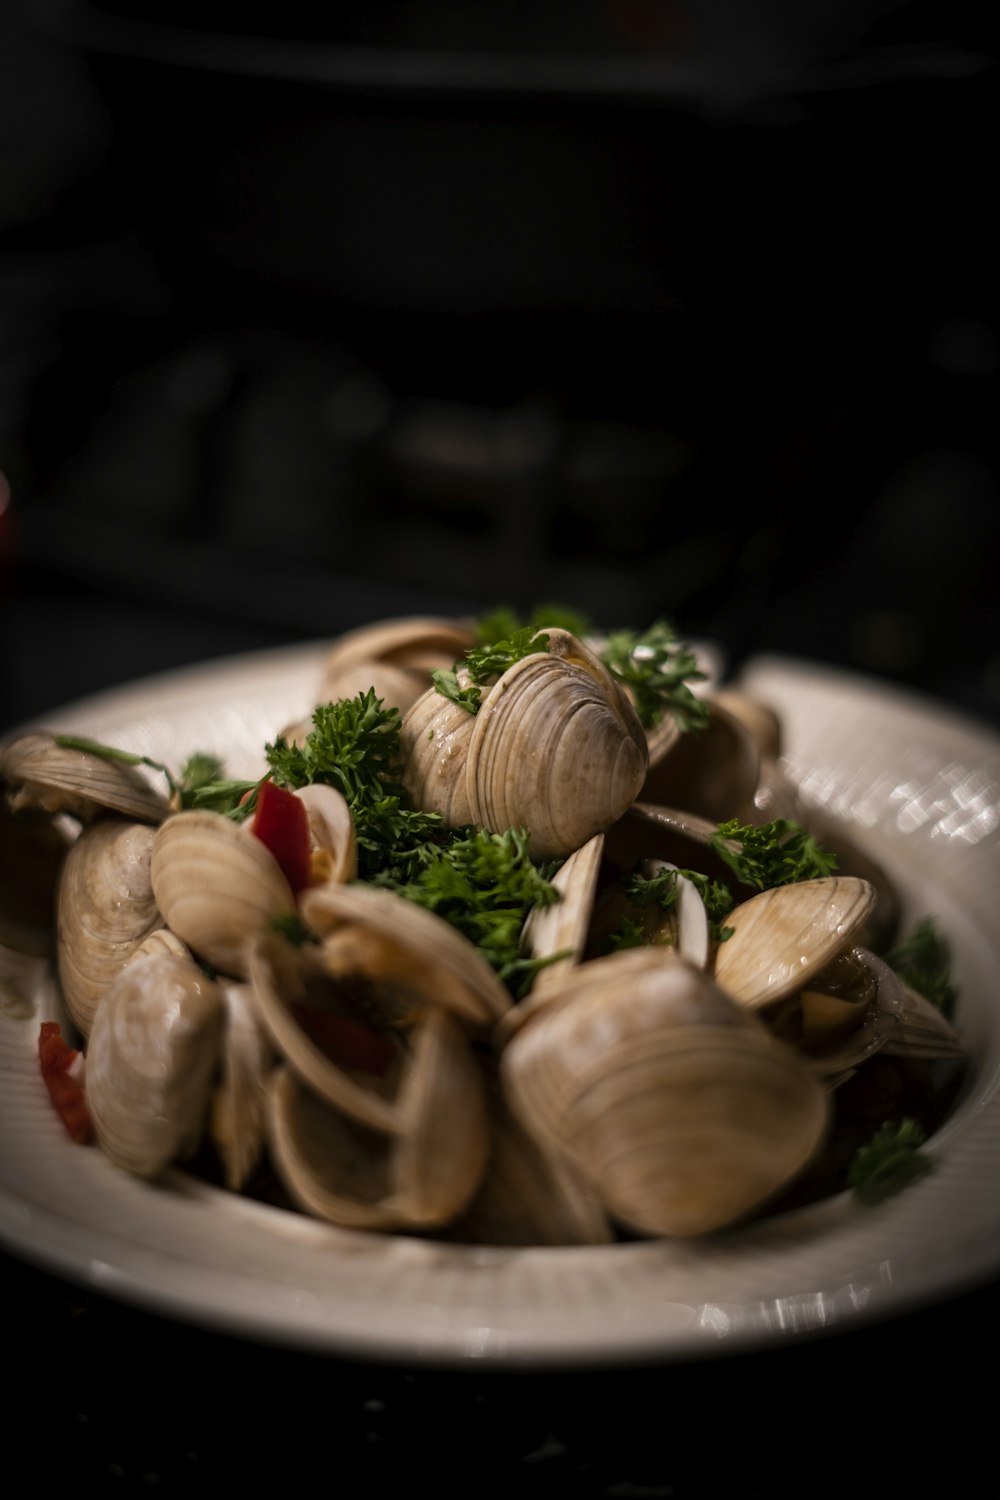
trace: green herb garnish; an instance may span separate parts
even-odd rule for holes
[[[897,1122],[888,1122],[882,1125],[869,1142],[858,1149],[848,1169],[847,1184],[858,1198],[866,1204],[876,1204],[891,1196],[932,1170],[933,1164],[919,1149],[926,1139],[922,1129],[913,1118],[905,1118]]]
[[[640,907],[657,902],[665,911],[675,904],[678,895],[677,877],[682,875],[694,885],[705,907],[711,938],[717,942],[727,941],[733,930],[722,925],[725,918],[736,904],[732,894],[724,884],[699,871],[663,868],[647,879],[638,873],[632,876],[627,887],[628,896]]]
[[[708,707],[693,694],[687,683],[705,679],[707,674],[699,668],[695,655],[679,643],[672,628],[662,619],[641,634],[627,629],[610,632],[600,655],[611,674],[630,692],[640,721],[647,729],[659,723],[668,711],[672,713],[679,727],[686,732],[694,732],[706,728],[708,721]]]
[[[885,961],[904,981],[938,1008],[947,1019],[953,1019],[959,993],[951,980],[951,950],[946,940],[939,932],[933,919],[927,917],[920,920],[906,939],[885,956]]]
[[[435,842],[444,840],[440,814],[410,810],[405,804],[405,792],[399,778],[401,717],[397,708],[386,708],[371,688],[355,697],[321,705],[313,713],[313,728],[301,746],[289,745],[283,736],[264,748],[275,783],[292,790],[317,782],[331,785],[345,797],[353,817],[358,847],[359,877],[366,880],[381,876],[404,883],[413,877],[421,865],[433,858]]]
[[[320,940],[306,925],[297,912],[291,911],[276,915],[270,919],[269,926],[271,930],[277,932],[295,947],[301,947],[308,943],[316,943]]]
[[[569,606],[557,604],[544,604],[536,607],[528,619],[522,619],[510,606],[501,606],[476,621],[473,628],[478,646],[491,645],[510,638],[521,628],[528,626],[537,631],[552,627],[563,628],[580,639],[592,629],[589,620],[580,612]]]
[[[837,869],[836,856],[821,847],[814,837],[793,820],[779,819],[760,826],[747,825],[733,819],[718,825],[711,839],[711,846],[742,883],[761,891],[777,886],[828,876]]]
[[[531,907],[549,905],[560,896],[548,877],[555,872],[551,864],[539,865],[527,853],[529,836],[526,830],[511,829],[500,835],[468,828],[453,834],[447,842],[437,846],[411,880],[401,882],[384,875],[377,882],[440,915],[477,946],[504,982],[520,995],[542,961],[526,959],[520,953],[521,932]]]
[[[451,671],[433,670],[431,676],[437,691],[474,715],[481,708],[481,690],[483,685],[494,681],[517,662],[527,657],[548,650],[549,637],[528,625],[499,641],[470,648],[463,659],[458,660]],[[463,668],[468,681],[464,687],[458,675]]]
[[[54,742],[60,747],[78,750],[106,760],[133,766],[144,766],[165,776],[172,801],[180,808],[189,808],[198,804],[199,792],[211,784],[219,784],[217,780],[221,775],[222,763],[216,756],[202,752],[196,752],[188,758],[179,776],[174,774],[167,765],[147,756],[106,745],[86,738],[69,735],[57,735]],[[240,783],[246,788],[256,783]]]

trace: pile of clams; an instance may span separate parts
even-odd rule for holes
[[[594,645],[561,630],[486,687],[475,715],[435,690],[430,671],[451,665],[474,639],[465,622],[397,619],[353,633],[333,645],[316,701],[374,688],[402,717],[400,777],[413,806],[440,814],[447,828],[528,829],[531,857],[551,863],[558,900],[530,912],[521,940],[525,955],[545,960],[527,997],[516,1001],[477,947],[436,913],[360,879],[352,809],[331,785],[302,787],[312,842],[312,880],[298,894],[252,829],[208,810],[177,810],[141,772],[33,732],[0,749],[1,839],[47,871],[32,915],[4,907],[2,941],[37,953],[50,940],[63,996],[85,1058],[85,1094],[99,1147],[123,1170],[153,1180],[175,1163],[349,1229],[440,1235],[473,1243],[574,1244],[638,1236],[701,1236],[839,1185],[838,1130],[876,1123],[903,1097],[937,1098],[938,1070],[964,1066],[954,1029],[880,958],[897,932],[900,902],[889,881],[837,826],[802,804],[780,770],[780,726],[767,708],[728,692],[707,690],[708,729],[683,735],[670,720],[648,732]],[[760,891],[741,886],[712,846],[717,824],[733,817],[751,825],[792,816],[837,852],[837,873]],[[691,870],[728,882],[735,900],[722,941],[691,878],[678,872],[672,906],[635,906],[630,879]],[[616,949],[609,939],[626,915],[642,941]],[[292,912],[309,940],[292,943],[280,927]],[[48,892],[55,906],[54,935],[40,937]],[[291,743],[309,733],[309,716],[282,731]]]

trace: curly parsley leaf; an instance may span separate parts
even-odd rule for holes
[[[733,895],[724,884],[701,872],[688,869],[663,868],[648,878],[638,874],[632,876],[627,886],[628,895],[640,908],[656,902],[666,911],[675,903],[678,895],[677,878],[682,875],[695,886],[706,910],[711,938],[717,942],[727,941],[733,929],[723,926],[724,919],[736,904]]]
[[[451,672],[436,670],[431,673],[437,691],[472,714],[477,713],[481,705],[481,685],[493,682],[513,665],[524,658],[548,650],[549,637],[530,626],[513,631],[509,637],[469,649],[463,658],[456,662]],[[463,669],[469,683],[463,686],[458,673]]]
[[[546,906],[559,899],[559,893],[551,883],[552,865],[535,863],[527,853],[528,831],[514,828],[498,835],[469,828],[461,831],[436,849],[411,879],[402,882],[385,875],[377,883],[388,885],[397,893],[438,914],[476,945],[498,973],[518,994],[540,965],[536,960],[525,959],[520,952],[521,933],[529,911],[535,906]]]
[[[869,1205],[878,1203],[893,1195],[932,1170],[933,1162],[919,1150],[925,1140],[924,1132],[914,1119],[908,1117],[896,1122],[885,1122],[868,1143],[858,1149],[848,1169],[847,1180],[849,1187],[862,1202]]]
[[[948,942],[939,931],[933,918],[925,917],[919,921],[908,936],[885,956],[885,961],[903,980],[937,1007],[948,1020],[953,1019],[959,994],[951,978],[952,955]]]
[[[399,779],[401,717],[397,708],[386,708],[372,688],[353,697],[322,705],[313,712],[313,728],[301,746],[289,745],[283,736],[264,748],[274,781],[291,790],[317,782],[331,785],[343,795],[352,812],[358,846],[359,876],[367,880],[381,874],[403,881],[433,856],[435,840],[443,839],[440,815],[412,810],[405,805],[405,791]]]
[[[713,849],[742,883],[761,891],[777,886],[828,876],[837,870],[836,856],[821,847],[814,837],[793,820],[781,818],[759,826],[741,824],[736,818],[718,825],[711,839]]]
[[[672,713],[679,727],[686,732],[697,732],[708,724],[708,707],[691,692],[688,682],[705,680],[707,674],[699,668],[696,656],[679,642],[673,629],[666,621],[659,620],[643,633],[627,630],[617,630],[609,633],[600,655],[611,674],[630,692],[640,721],[647,729],[659,723],[666,713]]]
[[[510,638],[520,629],[527,625],[536,632],[551,627],[563,628],[580,639],[591,630],[591,624],[585,615],[570,606],[555,604],[541,604],[536,607],[529,618],[523,620],[510,606],[500,606],[474,623],[474,631],[477,643],[481,646],[493,645]]]

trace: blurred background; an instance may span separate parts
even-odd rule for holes
[[[547,6],[391,0],[333,7],[149,0],[19,0],[0,13],[0,397],[2,694],[6,724],[107,684],[227,652],[326,635],[384,614],[566,602],[613,627],[669,618],[683,634],[720,641],[734,669],[755,652],[778,650],[876,673],[1000,722],[1000,647],[994,581],[998,563],[996,238],[993,225],[996,56],[982,7],[960,0],[552,0]]]

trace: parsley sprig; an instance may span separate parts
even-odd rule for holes
[[[780,819],[758,826],[741,824],[736,818],[718,825],[711,839],[713,849],[742,883],[762,891],[773,887],[831,875],[837,868],[836,856],[821,847],[815,838],[792,819]]]
[[[536,864],[528,854],[529,833],[523,829],[511,829],[499,835],[470,828],[455,832],[446,843],[438,847],[410,881],[403,883],[383,876],[378,882],[441,916],[476,945],[515,995],[525,994],[541,961],[524,958],[520,952],[521,935],[527,915],[534,906],[547,906],[560,897],[550,880],[554,866]]]
[[[918,922],[908,936],[885,956],[886,963],[908,984],[941,1010],[946,1019],[953,1019],[959,992],[951,979],[952,954],[948,942],[939,931],[933,918],[925,917]]]
[[[438,692],[474,715],[481,707],[482,686],[493,682],[517,662],[530,655],[547,651],[550,637],[530,626],[515,630],[509,637],[470,648],[454,665],[451,671],[436,669],[430,673]]]
[[[413,810],[406,805],[404,787],[399,779],[401,718],[397,707],[387,708],[372,688],[353,697],[322,705],[313,711],[313,727],[302,745],[290,745],[282,735],[264,748],[272,777],[279,785],[292,790],[317,782],[331,785],[343,795],[352,812],[358,848],[359,877],[365,880],[380,876],[405,883],[433,854],[434,843],[445,838],[440,815]]]
[[[662,619],[641,634],[628,629],[610,632],[600,654],[609,671],[631,694],[640,721],[645,728],[655,727],[669,711],[683,732],[696,732],[708,724],[708,707],[695,696],[687,683],[705,679],[707,674],[700,669],[694,653],[680,644],[672,627]]]
[[[869,1205],[881,1202],[932,1170],[933,1162],[919,1150],[926,1139],[923,1130],[915,1120],[908,1117],[896,1122],[885,1122],[869,1142],[858,1149],[848,1169],[847,1179],[849,1187],[862,1202]]]
[[[167,765],[144,755],[108,745],[83,737],[63,734],[54,736],[57,746],[84,752],[105,760],[133,766],[144,766],[165,776],[171,798],[179,809],[195,806],[200,789],[220,776],[223,764],[217,757],[198,751],[190,757],[179,774],[174,774]]]
[[[724,884],[697,870],[664,868],[649,878],[634,873],[627,884],[627,895],[641,908],[655,903],[667,911],[678,901],[679,891],[677,882],[679,876],[684,876],[695,886],[705,906],[711,938],[718,942],[726,941],[733,930],[724,926],[724,920],[735,904],[732,894]]]

